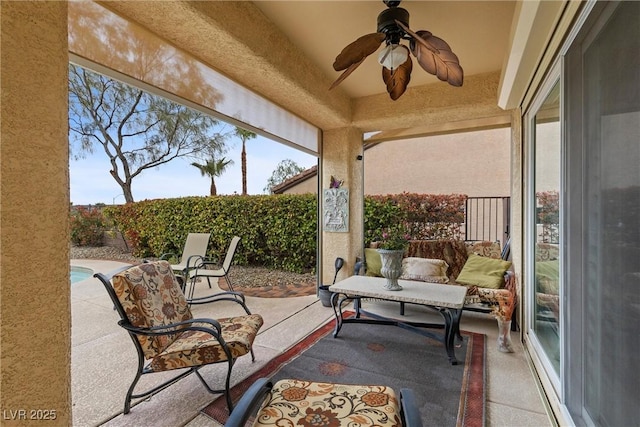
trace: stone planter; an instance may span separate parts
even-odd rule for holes
[[[382,276],[388,279],[383,289],[394,291],[398,291],[403,289],[398,283],[398,279],[402,273],[402,261],[404,253],[404,250],[397,250],[377,249],[381,257],[382,266],[381,271]]]

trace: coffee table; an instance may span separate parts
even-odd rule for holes
[[[456,336],[460,337],[459,325],[467,289],[463,286],[439,284],[405,280],[397,281],[404,288],[399,291],[389,291],[384,289],[385,278],[354,275],[329,287],[332,294],[332,305],[336,319],[334,337],[337,337],[344,323],[361,323],[395,325],[443,343],[451,365],[457,365],[454,342]],[[363,310],[361,302],[362,297],[390,301],[394,301],[420,305],[439,312],[445,323],[432,323],[412,322],[383,316]],[[354,300],[355,317],[345,318],[342,311],[345,302]],[[443,335],[425,329],[444,329]]]

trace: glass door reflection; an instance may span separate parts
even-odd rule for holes
[[[560,224],[559,197],[561,160],[560,93],[560,84],[556,82],[533,119],[534,135],[534,165],[535,224],[534,238],[535,242],[533,267],[535,288],[533,301],[534,307],[533,329],[538,340],[558,376],[560,368],[560,331],[559,327],[560,311],[560,252],[559,248]]]

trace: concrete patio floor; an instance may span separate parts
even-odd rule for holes
[[[91,278],[71,285],[72,317],[72,401],[74,426],[164,426],[171,427],[182,426],[195,427],[220,425],[199,411],[217,397],[207,392],[196,376],[192,375],[134,406],[129,414],[123,416],[124,397],[136,370],[136,352],[126,332],[117,325],[118,317],[102,284],[97,279]],[[508,354],[498,352],[496,347],[497,329],[495,320],[484,314],[464,312],[460,329],[487,334],[486,357],[486,426],[549,426],[553,424],[547,412],[524,351],[516,332],[512,335],[516,352]],[[287,298],[267,298],[247,297],[247,305],[252,312],[261,314],[265,322],[254,344],[255,362],[248,355],[238,359],[233,369],[232,384],[239,382],[295,343],[323,324],[333,319],[333,310],[323,306],[315,296]],[[223,317],[241,313],[236,304],[224,302],[212,305],[195,306],[192,311],[195,317]],[[107,272],[126,264],[118,262],[86,260],[72,260],[71,265],[89,268],[96,272]],[[224,376],[224,366],[210,365],[199,370],[210,384],[220,383]],[[397,316],[398,304],[377,302],[366,305],[369,310]],[[407,306],[406,315],[416,322],[434,315],[421,307]],[[159,383],[165,374],[154,374],[141,378],[139,388]],[[205,292],[211,292],[204,283],[199,290]]]

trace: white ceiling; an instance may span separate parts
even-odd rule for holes
[[[428,1],[406,0],[400,4],[410,13],[409,27],[414,31],[427,30],[446,41],[458,57],[466,77],[471,75],[501,70],[506,57],[513,14],[516,1]],[[256,6],[300,49],[331,79],[335,80],[341,73],[334,71],[332,65],[335,58],[345,46],[364,34],[376,32],[377,15],[388,7],[381,1],[300,1],[255,1]],[[351,97],[360,97],[386,92],[381,75],[381,67],[377,62],[377,53],[367,58],[362,65],[339,85]],[[409,87],[438,82],[437,78],[423,70],[415,60]]]

